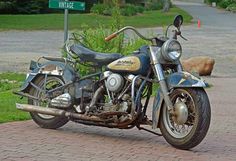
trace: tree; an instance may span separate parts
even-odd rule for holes
[[[162,0],[163,2],[163,12],[168,12],[170,8],[170,0]]]

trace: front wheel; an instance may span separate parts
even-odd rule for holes
[[[174,110],[171,114],[168,110],[165,104],[164,105],[161,113],[160,128],[164,138],[165,138],[168,143],[177,148],[186,150],[192,148],[196,146],[203,140],[206,135],[209,128],[210,123],[211,113],[210,105],[208,97],[204,89],[198,88],[177,88],[171,93],[170,97],[174,106]]]

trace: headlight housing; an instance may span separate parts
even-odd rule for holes
[[[179,60],[182,54],[182,48],[180,44],[177,40],[173,39],[169,39],[171,40],[167,40],[163,45],[161,51],[161,53],[163,57],[166,61],[174,61]]]

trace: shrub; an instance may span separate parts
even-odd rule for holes
[[[236,12],[236,3],[234,3],[230,5],[225,9],[232,12]]]
[[[121,8],[121,15],[126,16],[133,16],[138,14],[139,13],[143,13],[144,11],[144,7],[140,6],[136,6],[131,4],[127,4]]]
[[[136,6],[131,4],[127,4],[123,6],[122,6],[121,10],[120,8],[121,15],[126,16],[130,16],[137,15],[139,13],[143,13],[144,11],[144,7],[140,6]],[[96,4],[91,8],[90,12],[97,14],[111,16],[114,8],[115,7],[111,5],[101,4]]]
[[[124,55],[129,55],[131,54],[138,49],[143,45],[147,44],[148,42],[139,38],[129,39],[125,39],[125,42],[124,39],[124,35],[122,34],[116,38],[115,38],[109,42],[107,42],[103,39],[107,36],[112,33],[111,30],[107,30],[102,24],[98,28],[94,29],[87,26],[83,26],[83,30],[75,32],[75,39],[74,43],[80,43],[89,48],[93,50],[98,52],[109,53],[120,53]],[[81,75],[83,76],[90,73],[92,69],[82,65],[78,65],[79,70]]]
[[[109,42],[107,42],[103,39],[107,36],[123,27],[123,19],[121,15],[120,8],[117,6],[115,6],[112,11],[112,23],[109,28],[105,28],[105,26],[100,24],[98,26],[96,29],[90,27],[84,24],[82,30],[78,31],[75,32],[74,37],[75,35],[74,43],[80,43],[89,48],[93,50],[98,52],[113,53],[122,53],[123,55],[127,55],[138,49],[141,46],[147,43],[147,42],[141,39],[133,39],[125,41],[124,40],[124,34],[120,34],[117,38],[114,39]],[[85,66],[81,65],[79,65],[80,73],[82,76],[88,74],[91,70],[91,69]]]
[[[163,9],[163,5],[162,1],[157,2],[159,3],[153,3],[155,2],[149,3],[147,4],[146,9],[147,10],[159,10]]]
[[[13,11],[14,9],[14,3],[9,1],[3,2],[5,1],[1,2],[0,3],[0,13],[5,14]]]
[[[109,9],[110,7],[108,5],[102,4],[94,4],[90,11],[91,12],[97,14],[103,14],[104,11]]]
[[[121,15],[126,16],[132,16],[137,14],[137,11],[135,6],[133,5],[125,5],[125,6],[121,8]]]
[[[143,13],[145,9],[143,6],[136,6],[136,9],[138,13]]]
[[[219,2],[218,6],[220,6],[222,8],[226,8],[230,5],[233,4],[234,1],[232,0],[223,0]]]

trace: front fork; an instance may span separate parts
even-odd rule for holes
[[[157,77],[158,81],[160,85],[161,93],[162,91],[163,98],[166,104],[168,109],[170,112],[173,111],[174,107],[173,109],[173,104],[170,99],[169,94],[170,94],[166,82],[164,75],[163,69],[161,65],[158,60],[157,55],[159,51],[160,53],[160,48],[152,46],[150,46],[150,55],[152,62],[154,71]],[[180,71],[182,71],[182,66],[180,65],[179,64],[177,70]]]
[[[161,91],[163,95],[163,98],[167,106],[168,110],[169,111],[173,111],[173,104],[170,99],[169,94],[170,94],[168,89],[167,86],[163,71],[161,64],[154,64],[154,69],[156,76],[157,74],[158,83],[159,81]]]

